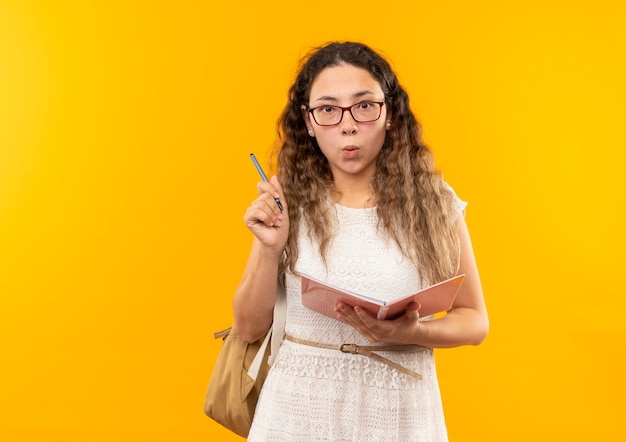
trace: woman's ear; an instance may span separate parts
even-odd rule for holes
[[[307,129],[309,136],[314,137],[315,135],[310,119],[310,115],[305,106],[301,106],[302,115],[306,126],[307,126]]]

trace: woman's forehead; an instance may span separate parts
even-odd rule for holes
[[[319,73],[312,84],[310,94],[310,102],[325,100],[331,101],[351,98],[352,99],[369,95],[382,98],[383,92],[379,82],[373,77],[371,73],[362,68],[347,64],[340,64],[342,65],[333,66],[326,68]]]

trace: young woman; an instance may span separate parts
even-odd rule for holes
[[[275,153],[278,175],[258,184],[258,195],[243,217],[254,238],[249,260],[234,298],[235,324],[242,338],[252,343],[265,334],[272,325],[272,312],[279,284],[285,284],[287,296],[286,335],[279,354],[264,385],[249,436],[250,441],[278,440],[387,441],[446,441],[447,435],[432,348],[480,344],[488,330],[488,319],[475,259],[464,217],[465,202],[460,201],[435,168],[432,153],[422,141],[421,130],[409,106],[409,99],[387,61],[372,49],[358,42],[331,43],[315,50],[304,59],[279,122],[280,134]],[[378,320],[364,310],[339,303],[335,308],[335,319],[306,308],[301,304],[301,278],[303,273],[348,290],[377,298],[405,295],[458,274],[466,274],[451,310],[442,317],[419,317],[418,305],[412,304],[404,315],[392,320]],[[342,344],[377,345],[385,350],[376,352],[392,363],[331,348]],[[285,210],[281,211],[274,198],[280,198]]]

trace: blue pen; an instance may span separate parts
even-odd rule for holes
[[[252,152],[250,156],[255,166],[262,178],[264,182],[269,182],[269,181],[263,170],[260,165],[255,156]],[[277,197],[274,198],[281,212],[283,211],[283,207],[279,198]]]

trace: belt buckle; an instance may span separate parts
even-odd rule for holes
[[[346,353],[357,354],[358,352],[358,345],[354,344],[342,344],[340,348],[340,351]]]

